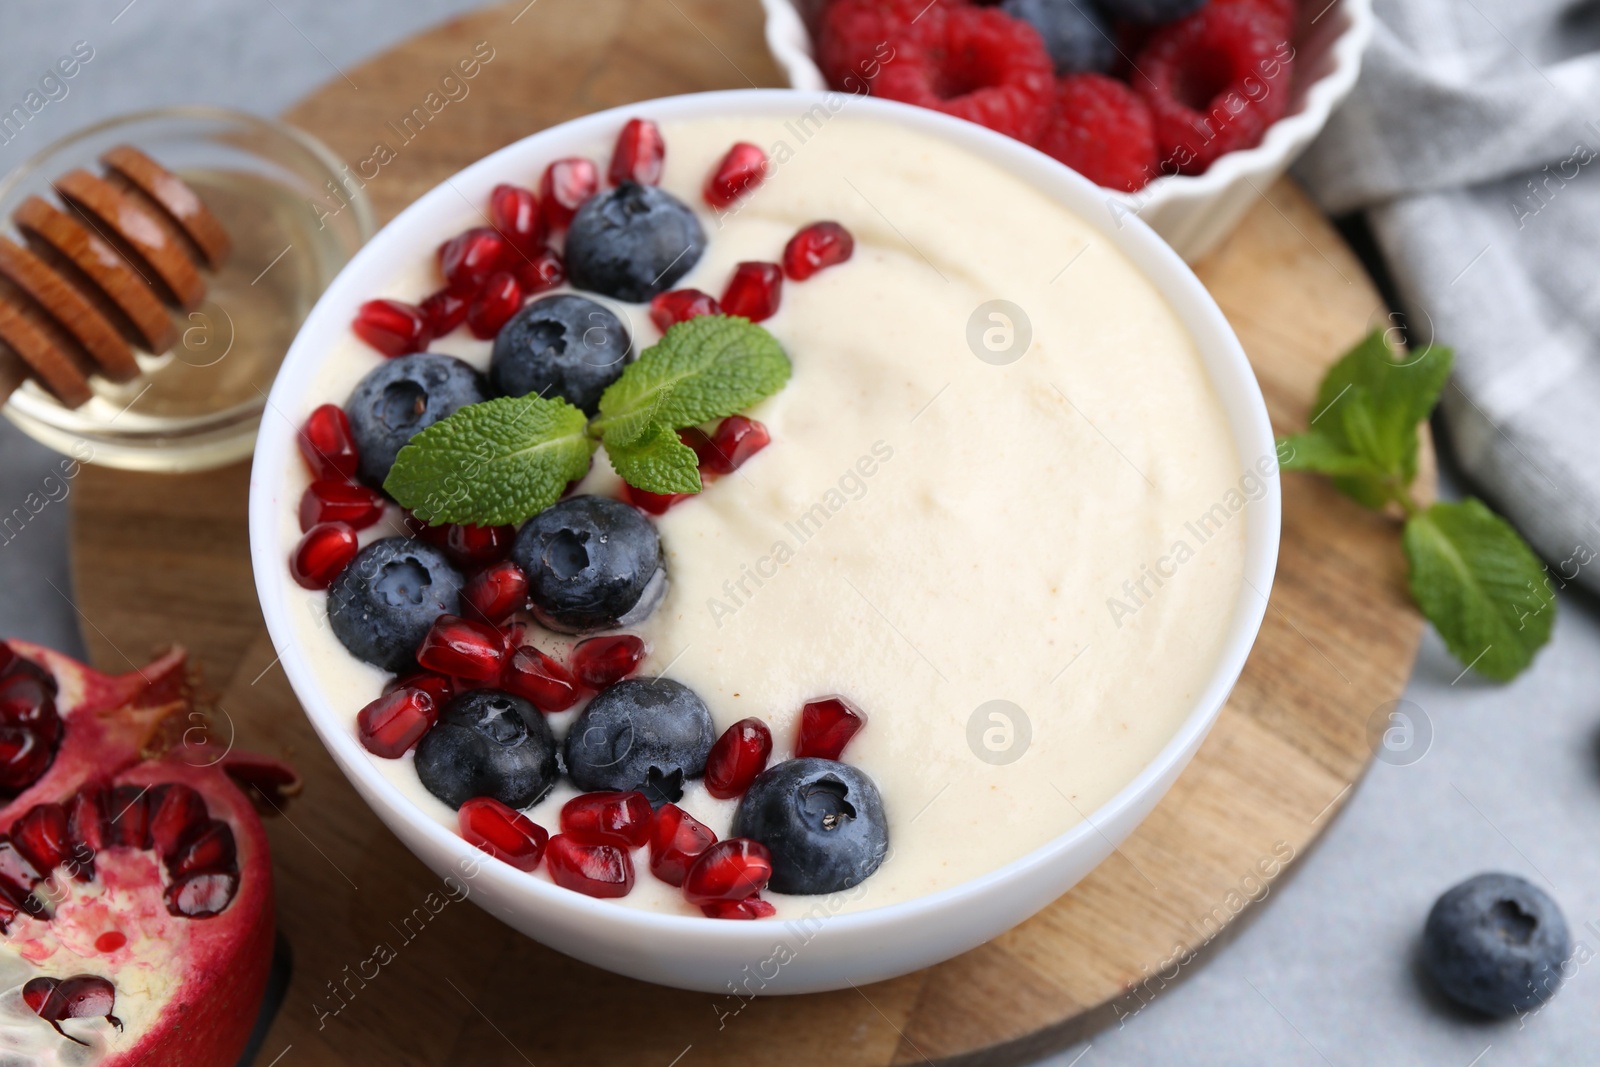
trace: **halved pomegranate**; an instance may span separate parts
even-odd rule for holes
[[[37,645],[14,641],[5,646],[54,683],[61,742],[48,769],[0,809],[0,1048],[27,1063],[93,1063],[100,1067],[232,1067],[244,1049],[265,987],[274,941],[273,885],[266,838],[251,800],[234,779],[285,797],[299,790],[294,771],[272,760],[185,742],[181,736],[194,726],[195,707],[182,650],[174,650],[137,672],[111,677]]]

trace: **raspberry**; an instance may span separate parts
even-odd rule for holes
[[[895,46],[921,29],[924,22],[936,18],[945,10],[967,4],[966,0],[897,0],[833,0],[822,13],[816,36],[817,61],[832,87],[851,92],[860,92],[875,78],[881,66],[893,60],[899,49]]]
[[[871,89],[879,96],[946,112],[1033,145],[1049,120],[1054,84],[1054,66],[1036,29],[995,9],[960,7],[944,11],[932,10],[920,20],[916,34],[896,43],[895,59],[884,64]]]
[[[1135,60],[1135,88],[1150,106],[1163,171],[1201,174],[1222,154],[1257,146],[1268,129],[1288,108],[1294,54],[1273,11],[1256,3],[1235,2],[1209,5],[1196,14],[1157,30]]]
[[[1156,174],[1159,160],[1150,109],[1134,91],[1122,83],[1100,74],[1067,75],[1059,80],[1056,97],[1056,112],[1039,143],[1039,149],[1105,188],[1131,192],[1140,189]]]

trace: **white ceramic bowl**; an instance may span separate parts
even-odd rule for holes
[[[293,619],[284,510],[296,506],[290,476],[296,457],[295,426],[316,403],[307,394],[315,369],[370,294],[381,290],[399,264],[423,256],[460,226],[463,199],[482,203],[499,180],[538,173],[554,158],[605,151],[626,118],[643,114],[662,121],[718,116],[798,116],[818,103],[821,95],[779,89],[691,95],[633,104],[556,126],[499,150],[425,194],[379,233],[340,274],[310,315],[283,364],[268,404],[286,417],[265,419],[255,454],[250,503],[252,554],[261,606],[284,669],[315,728],[342,770],[388,827],[433,870],[470,887],[471,898],[516,929],[562,952],[610,970],[662,984],[720,993],[762,974],[752,992],[791,993],[832,989],[890,978],[947,959],[992,938],[1052,902],[1107,857],[1159,801],[1199,747],[1243,667],[1263,616],[1278,551],[1280,500],[1275,476],[1266,495],[1247,510],[1245,578],[1218,663],[1180,730],[1140,774],[1085,822],[1013,863],[949,890],[871,910],[829,916],[819,923],[729,922],[635,910],[587,897],[490,860],[422,812],[382,775],[349,726],[348,710],[332,706],[319,685]],[[900,122],[983,154],[1083,216],[1146,273],[1194,337],[1231,425],[1240,457],[1275,456],[1272,433],[1259,387],[1233,332],[1204,288],[1169,246],[1136,219],[1117,229],[1098,210],[1101,192],[1085,179],[1016,141],[938,113],[874,99],[855,102],[861,114]],[[767,964],[779,942],[787,942],[794,955],[780,966]]]
[[[1326,124],[1331,113],[1353,89],[1375,22],[1370,0],[1335,0],[1301,27],[1295,46],[1296,64],[1289,108],[1284,118],[1273,125],[1257,148],[1225,154],[1201,176],[1163,176],[1132,195],[1101,189],[1099,211],[1117,224],[1134,213],[1163,237],[1192,264],[1226,237],[1270,186],[1284,174]],[[814,57],[809,24],[825,0],[762,0],[767,16],[765,35],[768,46],[795,89],[816,90],[828,88]],[[1302,7],[1320,10],[1328,0],[1302,0]]]

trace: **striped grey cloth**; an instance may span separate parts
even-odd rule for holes
[[[1435,339],[1456,349],[1458,365],[1441,405],[1454,454],[1492,504],[1510,518],[1560,575],[1600,592],[1600,267],[1600,0],[1374,0],[1380,23],[1358,87],[1296,170],[1330,214],[1364,209],[1396,281],[1413,344]]]

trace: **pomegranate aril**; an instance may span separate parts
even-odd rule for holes
[[[67,801],[68,832],[73,852],[73,861],[77,866],[74,872],[83,880],[92,880],[94,873],[94,857],[111,841],[111,830],[106,809],[108,796],[104,788],[86,787]]]
[[[768,161],[764,152],[756,145],[742,142],[733,145],[709,178],[704,193],[707,203],[716,208],[725,208],[761,183],[766,175]]]
[[[704,783],[709,794],[717,799],[729,799],[742,796],[755,778],[767,765],[773,746],[770,728],[758,718],[746,718],[730,726],[713,745],[708,754],[704,777]]]
[[[386,500],[382,494],[365,486],[342,480],[318,480],[310,484],[301,497],[298,511],[301,531],[308,531],[314,526],[328,522],[341,522],[357,530],[367,528],[381,519],[386,506]]]
[[[429,318],[419,307],[399,301],[379,298],[362,304],[352,325],[354,332],[368,344],[386,356],[393,357],[423,351],[432,339]]]
[[[151,790],[149,795],[150,819],[150,834],[154,850],[164,859],[171,859],[192,835],[207,823],[209,816],[205,802],[197,791],[186,785],[175,783]]]
[[[359,453],[347,416],[341,408],[332,404],[324,404],[313,410],[298,434],[298,446],[314,477],[318,479],[351,479],[355,477],[359,463]]]
[[[671,326],[701,316],[722,314],[722,309],[714,297],[698,289],[681,289],[661,293],[652,299],[649,306],[649,313],[652,321],[661,332],[666,332]]]
[[[570,657],[571,669],[576,678],[587,687],[598,690],[611,686],[634,672],[648,654],[648,647],[641,638],[631,635],[617,635],[587,639],[577,644]]]
[[[780,307],[783,273],[780,267],[772,263],[747,261],[739,263],[721,298],[721,305],[726,315],[743,317],[754,323],[764,321],[776,313]]]
[[[543,245],[546,234],[546,224],[540,211],[538,201],[533,191],[509,184],[500,184],[495,187],[490,196],[491,221],[495,229],[499,231],[513,248],[524,255],[530,255]]]
[[[710,437],[703,431],[695,427],[691,427],[678,430],[679,441],[694,451],[696,455],[698,468],[704,473],[709,469],[707,465],[708,461],[713,454],[713,448]]]
[[[441,244],[438,250],[439,269],[448,287],[459,294],[470,296],[476,295],[493,274],[513,266],[517,257],[507,241],[492,227],[475,227]]]
[[[170,885],[165,892],[166,905],[169,913],[190,918],[206,918],[221,913],[231,902],[239,887],[239,876],[237,871],[204,871],[191,874]]]
[[[772,873],[770,852],[763,844],[748,838],[736,837],[720,841],[706,849],[691,865],[683,884],[684,897],[691,903],[701,905],[730,901],[741,901],[758,894],[766,887]]]
[[[60,1033],[59,1020],[70,1019],[103,1018],[119,1030],[123,1029],[122,1023],[113,1013],[115,1002],[115,988],[109,980],[97,975],[78,975],[60,981],[47,1000],[43,1009],[39,1011],[40,1016],[55,1024]]]
[[[608,179],[613,186],[625,181],[632,181],[642,185],[655,185],[659,183],[664,165],[665,146],[659,127],[650,120],[634,118],[625,124],[618,137],[608,169]]]
[[[41,778],[52,763],[54,754],[52,748],[30,727],[0,725],[0,798],[11,797],[21,793]]]
[[[46,872],[39,871],[15,846],[8,838],[0,837],[0,879],[25,889],[29,889],[43,879]]]
[[[355,529],[345,522],[328,522],[314,526],[305,533],[290,558],[290,574],[298,584],[309,590],[326,590],[359,552],[360,545]]]
[[[796,758],[810,757],[837,760],[848,742],[866,722],[865,714],[841,697],[829,697],[806,703],[802,709],[795,751]]]
[[[113,830],[112,838],[116,845],[143,850],[151,848],[149,790],[133,786],[117,786],[111,792],[108,805],[108,812]]]
[[[46,874],[67,861],[73,854],[66,809],[62,805],[49,803],[35,806],[14,823],[10,830],[12,844],[24,859],[37,871]]]
[[[168,873],[175,881],[194,873],[227,871],[234,868],[237,857],[236,844],[231,828],[223,821],[213,820],[204,825],[167,860]]]
[[[796,281],[806,280],[825,268],[842,263],[850,259],[853,253],[854,243],[852,235],[840,224],[829,220],[812,224],[800,230],[787,244],[782,257],[784,270],[789,278]]]
[[[542,712],[549,713],[564,711],[576,703],[581,694],[579,687],[566,669],[557,661],[534,647],[525,645],[515,650],[509,658],[500,679],[501,688],[530,701]]]
[[[564,888],[598,898],[613,898],[625,896],[633,887],[634,873],[629,853],[615,844],[583,842],[567,834],[559,834],[550,838],[546,850],[547,869],[553,881]]]
[[[0,723],[27,728],[32,731],[48,745],[53,746],[60,738],[62,731],[61,721],[55,705],[53,689],[32,673],[20,668],[0,679]]]
[[[741,467],[749,458],[769,444],[771,440],[770,434],[764,424],[741,415],[735,415],[724,419],[710,437],[709,452],[702,460],[702,469],[717,474],[729,474]]]
[[[520,285],[515,275],[506,271],[499,271],[489,278],[478,295],[474,297],[468,309],[467,320],[469,331],[479,340],[492,340],[502,328],[521,307],[523,295]]]
[[[661,515],[680,502],[694,495],[681,493],[661,494],[653,493],[623,483],[623,499],[651,515]]]
[[[776,909],[770,902],[754,896],[741,901],[722,901],[705,904],[701,906],[702,913],[708,918],[738,920],[750,920],[770,917],[776,914]]]
[[[493,798],[481,797],[467,800],[458,811],[458,828],[464,840],[492,856],[522,871],[532,871],[538,866],[550,838],[549,832],[522,814]]]
[[[430,330],[434,338],[440,338],[452,332],[466,320],[470,299],[466,296],[446,288],[433,293],[421,302],[420,309],[428,319]]]
[[[542,176],[538,195],[548,229],[553,232],[565,230],[579,207],[599,190],[599,175],[595,164],[587,158],[573,157],[555,161],[549,165]]]
[[[530,296],[561,286],[566,280],[566,270],[560,255],[547,247],[530,252],[526,258],[517,264],[514,271],[524,296]]]
[[[510,525],[496,526],[483,526],[463,524],[446,526],[441,546],[454,562],[463,567],[478,567],[504,559],[509,553],[516,534],[516,528]]]
[[[444,548],[452,527],[447,524],[434,526],[427,523],[408,510],[404,514],[402,524],[407,532],[412,536],[440,548]]]
[[[667,803],[657,812],[650,839],[649,862],[651,872],[660,880],[674,886],[682,885],[690,867],[700,854],[717,841],[715,833],[675,804]]]
[[[368,751],[381,758],[396,759],[411,749],[434,724],[438,714],[438,704],[432,694],[423,688],[398,688],[372,701],[358,713],[357,722],[358,738]]]
[[[620,792],[603,791],[582,794],[569,800],[561,809],[559,823],[561,832],[584,842],[610,842],[623,844],[630,848],[642,847],[650,838],[653,818],[653,812],[648,798],[640,791]]]
[[[419,665],[429,670],[459,678],[481,681],[495,678],[500,674],[507,650],[505,639],[498,629],[489,625],[446,614],[435,620],[419,646],[416,657]]]
[[[22,914],[26,914],[35,918],[47,918],[48,911],[43,902],[26,888],[4,879],[0,879],[0,932],[3,932],[13,919]]]
[[[428,671],[420,671],[393,679],[385,686],[384,693],[388,694],[404,688],[420,689],[433,698],[436,709],[441,709],[452,699],[456,692],[455,681],[448,676]]]
[[[50,997],[59,985],[60,979],[42,976],[31,979],[23,986],[22,994],[25,1004],[37,1014],[43,1016]]]
[[[511,561],[503,561],[492,565],[469,578],[461,594],[464,608],[473,615],[495,625],[500,625],[525,605],[527,598],[527,579],[521,568]]]

